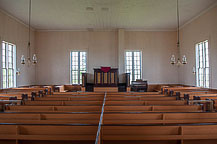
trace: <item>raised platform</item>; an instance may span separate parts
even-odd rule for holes
[[[118,87],[94,87],[94,92],[118,92]]]

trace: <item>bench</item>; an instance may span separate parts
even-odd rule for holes
[[[0,123],[8,123],[27,124],[98,124],[100,115],[100,113],[60,113],[56,114],[48,113],[1,113],[0,116]]]
[[[101,106],[20,106],[8,105],[7,107],[6,105],[5,112],[54,112],[52,113],[57,112],[100,112],[101,108]]]
[[[64,106],[82,105],[102,105],[102,101],[25,101],[24,100],[23,105],[45,105],[61,106],[61,105]],[[138,101],[106,101],[106,105],[186,105],[187,103],[187,101],[179,101],[175,100],[171,101],[142,101],[136,100]]]
[[[102,136],[102,140],[104,144],[111,143],[116,144],[125,143],[132,143],[136,144],[147,143],[155,144],[156,143],[160,144],[171,143],[185,143],[190,144],[188,143],[195,144],[197,143],[202,144],[207,143],[212,144],[217,143],[217,125],[198,125],[188,126],[182,125],[184,126],[103,126],[102,131],[103,135]],[[208,143],[211,142],[213,143]]]
[[[200,112],[202,111],[202,107],[199,105],[194,105],[190,106],[186,105],[187,106],[105,106],[105,112]]]
[[[163,94],[172,95],[173,95],[174,91],[181,91],[185,90],[183,91],[189,90],[193,91],[191,90],[198,90],[196,91],[201,90],[209,90],[204,88],[198,87],[183,87],[179,86],[181,87],[170,87],[162,88]]]
[[[175,124],[194,123],[216,123],[217,121],[217,113],[138,113],[105,113],[104,115],[103,124],[108,125],[108,124],[113,125],[127,124],[130,125],[143,124],[145,125],[150,124]]]
[[[36,143],[36,142],[41,144],[54,143],[62,143],[66,144],[73,143],[78,143],[78,141],[84,144],[85,143],[90,144],[94,142],[96,137],[97,127],[97,125],[89,126],[85,126],[79,125],[81,126],[71,125],[57,125],[59,126],[53,125],[15,125],[17,124],[11,125],[1,124],[0,127],[0,143],[19,143],[23,142],[26,143]]]

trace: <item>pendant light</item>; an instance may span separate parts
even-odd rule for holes
[[[171,64],[173,65],[180,66],[186,64],[187,64],[187,59],[185,55],[184,54],[181,61],[179,57],[178,56],[177,62],[175,56],[176,55],[172,55],[170,61]],[[180,54],[180,35],[179,28],[180,30],[179,17],[179,4],[178,0],[177,1],[177,26],[178,24],[177,29],[177,41],[178,55]]]
[[[27,52],[28,53],[27,58],[27,63],[29,66],[32,62],[32,64],[36,64],[37,62],[37,58],[36,54],[33,54],[32,61],[30,57],[31,57],[31,44],[30,40],[31,36],[31,8],[32,4],[31,6],[31,0],[29,0],[29,18],[28,29],[29,27],[28,31],[29,29],[28,33],[29,31],[28,35],[29,33],[28,39],[29,37],[28,41]],[[21,58],[21,64],[24,64],[22,65],[26,64],[26,60],[24,55],[22,55]]]

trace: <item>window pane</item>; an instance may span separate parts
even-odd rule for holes
[[[81,84],[82,82],[82,73],[85,73],[86,71],[87,62],[86,64],[87,55],[86,57],[87,53],[86,52],[82,52],[78,51],[76,52],[71,52],[71,71],[72,69],[71,76],[71,83],[74,84]]]
[[[141,52],[139,51],[127,51],[125,57],[125,71],[128,73],[130,73],[130,81],[133,81],[137,79],[141,79]]]
[[[197,44],[196,45],[196,53],[197,51],[196,57],[197,55],[196,59],[197,75],[197,86],[208,87],[209,87],[209,58],[208,45],[208,41],[203,41],[205,42],[201,42]]]
[[[8,43],[4,41],[2,43],[2,85],[3,83],[2,87],[4,88],[15,87],[16,74],[14,74],[14,69],[15,71],[16,67],[14,63],[14,61],[16,58],[16,52],[15,54],[16,50],[16,46],[10,43]]]

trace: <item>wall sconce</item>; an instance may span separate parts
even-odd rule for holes
[[[192,72],[195,76],[196,72],[196,69],[193,65]]]
[[[20,75],[20,69],[19,67],[16,71],[16,75]]]

